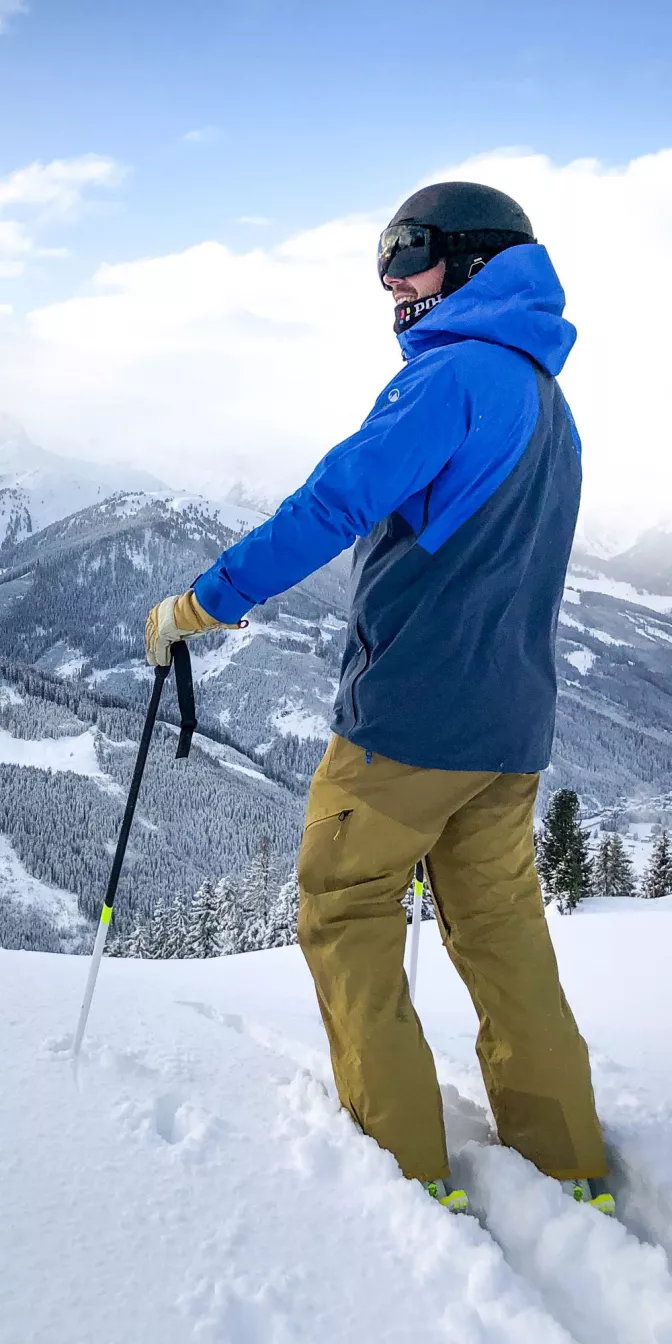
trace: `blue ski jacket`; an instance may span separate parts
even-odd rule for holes
[[[417,767],[475,771],[536,772],[549,764],[557,695],[554,654],[557,621],[580,497],[580,443],[572,416],[555,379],[575,341],[575,328],[563,318],[565,295],[544,246],[531,244],[508,249],[491,260],[465,287],[445,299],[399,338],[407,362],[379,396],[361,429],[328,453],[302,487],[282,503],[274,516],[228,550],[194,584],[197,599],[208,613],[225,623],[235,623],[251,607],[291,587],[355,542],[351,614],[333,723],[334,731],[365,749]]]

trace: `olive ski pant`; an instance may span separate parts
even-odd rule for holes
[[[588,1053],[560,985],[534,863],[533,816],[539,776],[418,769],[375,755],[368,764],[365,751],[335,736],[313,779],[299,866],[301,897],[298,938],[314,979],[340,1099],[364,1132],[394,1154],[406,1176],[428,1181],[450,1176],[441,1099],[433,1057],[410,999],[403,963],[407,925],[402,903],[416,863],[424,858],[444,946],[468,989],[480,1022],[477,1052],[501,1142],[519,1151],[543,1172],[562,1180],[607,1175],[603,1138],[595,1108]]]

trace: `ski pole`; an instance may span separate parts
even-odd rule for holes
[[[112,916],[113,906],[122,869],[130,832],[164,684],[170,672],[170,665],[155,667],[155,680],[142,734],[126,805],[95,940],[81,1009],[73,1044],[73,1057],[77,1058],[83,1038]],[[196,721],[190,657],[186,644],[180,641],[171,647],[181,718],[181,731],[175,759],[184,758],[188,756]]]
[[[424,873],[422,860],[416,864],[413,888],[414,892],[411,932],[411,943],[409,963],[409,988],[411,1000],[414,1003],[417,975],[420,928],[421,924],[424,887]]]

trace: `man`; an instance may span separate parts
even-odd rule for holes
[[[150,615],[147,628],[149,661],[166,663],[171,642],[236,622],[254,605],[289,588],[355,542],[352,608],[333,725],[335,734],[312,783],[299,868],[301,895],[299,938],[316,986],[340,1098],[362,1130],[395,1155],[401,1168],[450,1209],[466,1208],[466,1194],[452,1189],[436,1068],[410,1000],[402,964],[407,920],[401,904],[415,864],[423,859],[444,944],[472,997],[480,1022],[477,1049],[500,1140],[604,1210],[613,1212],[602,1136],[595,1110],[587,1051],[560,986],[534,865],[533,819],[539,772],[549,764],[556,704],[554,653],[557,620],[579,504],[580,440],[556,379],[575,341],[575,329],[563,318],[564,294],[544,246],[537,244],[528,217],[510,197],[484,186],[450,181],[421,190],[403,204],[380,239],[378,265],[382,285],[391,293],[405,366],[383,391],[360,431],[334,448],[272,518],[225,552],[183,597],[166,599]]]

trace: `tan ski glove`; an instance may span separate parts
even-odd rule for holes
[[[151,666],[167,666],[170,662],[170,645],[181,640],[190,639],[216,629],[237,629],[247,625],[247,621],[226,625],[219,622],[209,615],[198,602],[192,589],[179,596],[169,596],[152,609],[146,621],[145,638],[147,661]]]

